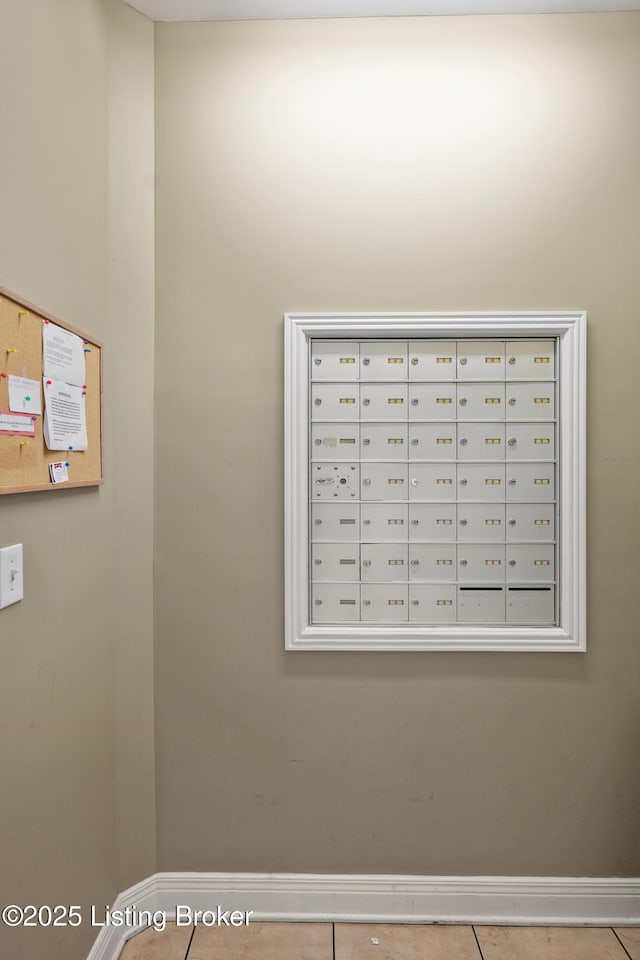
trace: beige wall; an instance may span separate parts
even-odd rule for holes
[[[153,872],[155,861],[151,663],[152,649],[151,607],[153,296],[153,26],[116,0],[17,0],[0,5],[0,35],[4,38],[0,69],[0,283],[104,341],[105,445],[106,482],[103,488],[0,497],[0,545],[24,543],[25,601],[0,612],[0,727],[2,731],[1,902],[11,903],[104,905],[125,885]],[[83,958],[96,933],[86,922],[81,929],[0,930],[1,953],[16,960],[43,957]],[[135,419],[123,391],[141,386]]]
[[[420,874],[637,875],[640,859],[637,823],[640,646],[637,639],[638,445],[637,423],[640,284],[638,233],[640,214],[640,14],[612,14],[158,25],[156,33],[157,280],[156,663],[159,869],[168,870],[367,872]],[[282,602],[282,313],[288,311],[555,309],[589,310],[589,652],[581,655],[284,653]]]

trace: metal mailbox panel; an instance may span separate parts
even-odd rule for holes
[[[458,619],[462,622],[495,623],[505,623],[505,592],[504,587],[458,587]]]
[[[373,383],[371,384],[362,384],[360,389],[361,405],[361,418],[370,420],[407,419],[407,385],[398,383]]]
[[[393,504],[379,503],[362,503],[361,508],[361,519],[362,539],[370,541],[406,541],[408,537],[408,526],[407,522],[408,516],[407,504],[397,503]]]
[[[353,380],[358,378],[359,360],[359,343],[351,341],[339,341],[335,342],[321,341],[313,341],[311,348],[312,361],[311,366],[311,375],[313,379],[344,380]]]
[[[511,460],[553,460],[555,456],[555,423],[510,423],[506,432],[506,459]]]
[[[554,540],[555,534],[555,505],[551,503],[540,503],[536,504],[507,504],[506,519],[507,540]]]
[[[359,486],[359,468],[357,464],[326,462],[328,463],[312,464],[311,476],[312,499],[325,499],[323,500],[357,498]]]
[[[505,428],[503,423],[464,423],[458,422],[458,458],[465,460],[503,460],[505,456]]]
[[[503,503],[489,504],[471,504],[460,504],[458,508],[458,538],[462,540],[503,541],[505,537],[505,507]]]
[[[498,464],[465,463],[458,466],[458,495],[460,500],[490,501],[505,500],[505,464]]]
[[[424,380],[456,380],[456,343],[445,341],[418,341],[409,343],[409,378]]]
[[[336,580],[359,581],[360,577],[360,546],[355,543],[343,543],[339,544],[327,543],[313,543],[312,548],[312,557],[311,570],[313,580]]]
[[[406,581],[408,577],[408,549],[406,544],[380,543],[362,543],[361,548],[361,566],[362,570],[361,577],[363,581]]]
[[[419,500],[455,500],[456,494],[456,464],[443,463],[439,464],[426,464],[410,463],[409,468],[409,498]]]
[[[323,424],[313,423],[311,434],[311,454],[313,459],[324,459],[333,461],[344,458],[352,461],[358,457],[359,426],[355,423],[343,423]]]
[[[456,420],[456,383],[444,383],[438,384],[424,384],[410,383],[408,392],[409,404],[409,419],[430,420]]]
[[[360,583],[316,583],[312,584],[312,594],[311,611],[312,621],[320,623],[326,622],[358,621],[360,617]]]
[[[507,500],[533,501],[549,501],[554,499],[555,491],[554,477],[555,473],[554,463],[511,463],[507,465],[506,475],[507,481],[506,486]]]
[[[555,384],[546,382],[530,383],[508,383],[506,391],[506,419],[519,419],[523,420],[538,419],[553,419],[555,415]]]
[[[511,543],[507,545],[506,554],[508,578],[523,581],[553,580],[555,575],[555,548],[553,544],[542,543],[538,544],[519,544]]]
[[[359,416],[359,393],[361,387],[356,383],[333,384],[329,383],[313,383],[311,389],[311,408],[313,420],[357,420]]]
[[[470,341],[458,343],[457,358],[457,375],[459,379],[476,379],[483,380],[504,379],[505,373],[505,343],[498,341]]]
[[[361,463],[361,470],[362,477],[361,494],[361,500],[407,500],[407,465],[400,463],[395,464],[369,463]]]
[[[409,504],[409,539],[414,540],[446,540],[451,541],[456,539],[456,505],[452,503],[439,503],[435,504]]]
[[[408,435],[409,439],[409,459],[454,460],[456,456],[456,423],[428,424],[411,423],[409,427]]]
[[[430,544],[414,544],[409,545],[409,576],[411,580],[456,580],[456,546],[452,543]]]
[[[407,342],[373,342],[360,344],[360,379],[399,380],[407,379]]]
[[[408,621],[408,584],[363,584],[361,588],[362,604],[362,621]]]
[[[459,383],[457,391],[458,403],[458,417],[467,419],[502,420],[505,416],[505,383]]]
[[[506,598],[506,622],[511,623],[536,624],[552,624],[555,620],[555,591],[553,586],[530,588],[508,587]]]
[[[506,345],[507,367],[507,377],[533,379],[546,379],[555,377],[555,345],[553,340],[547,341],[507,341]]]
[[[358,541],[360,537],[360,507],[357,503],[345,502],[328,503],[322,502],[314,502],[311,507],[311,536],[314,541]]]
[[[460,580],[482,581],[503,580],[505,576],[505,544],[481,543],[459,544],[458,555],[458,576]]]
[[[373,423],[371,424],[363,424],[361,428],[361,458],[366,459],[407,459],[407,424],[389,424]]]
[[[452,584],[420,584],[414,583],[409,585],[409,620],[430,623],[451,623],[456,621],[456,587]]]

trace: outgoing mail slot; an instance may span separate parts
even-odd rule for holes
[[[382,584],[363,584],[361,588],[361,615],[363,621],[408,621],[408,589],[407,584]]]
[[[507,588],[506,619],[507,623],[536,624],[551,624],[555,622],[555,589],[551,586],[530,588],[512,587]]]
[[[458,510],[458,539],[463,540],[501,541],[505,539],[505,508],[503,503],[487,504],[468,503],[470,504],[460,504]]]
[[[360,388],[360,415],[362,419],[371,420],[402,420],[407,418],[407,384],[377,383],[367,384],[363,383]]]
[[[456,342],[426,340],[426,341],[409,342],[409,378],[420,380],[456,380]]]
[[[314,543],[312,547],[311,564],[311,577],[314,581],[319,580],[333,580],[360,581],[360,549],[358,544],[344,543],[339,544],[325,543]]]
[[[507,576],[509,580],[530,581],[545,581],[554,580],[554,567],[555,548],[553,544],[522,544],[510,543],[507,547]]]
[[[408,540],[407,505],[400,503],[393,504],[379,503],[362,503],[361,508],[361,518],[362,540],[367,541],[404,541]]]
[[[312,622],[322,623],[329,622],[360,621],[360,585],[356,583],[316,583],[312,585],[311,600],[311,616]]]
[[[407,424],[377,424],[363,424],[361,428],[361,455],[363,459],[393,460],[400,459],[407,459]]]
[[[506,342],[507,372],[508,378],[534,379],[552,379],[555,374],[555,357],[554,340],[547,341],[510,341]]]
[[[356,499],[359,486],[359,468],[357,464],[327,462],[320,464],[313,464],[311,470],[312,499],[317,500]]]
[[[450,501],[456,499],[456,469],[455,464],[442,463],[438,464],[411,463],[409,469],[409,498],[413,500],[446,500]]]
[[[516,540],[553,541],[555,537],[555,505],[551,503],[537,503],[533,504],[509,504],[506,513],[507,540]]]
[[[315,380],[358,380],[359,344],[349,341],[332,341],[312,341],[311,350],[311,377]]]
[[[456,420],[456,387],[454,383],[431,384],[424,384],[410,383],[408,392],[409,408],[408,417],[413,420]]]
[[[332,424],[318,423],[312,423],[311,440],[311,456],[314,461],[320,459],[333,461],[341,459],[353,460],[358,458],[359,434],[359,426],[354,423],[337,422]]]
[[[375,379],[382,380],[402,380],[407,378],[407,342],[373,342],[371,343],[362,343],[360,347],[360,374],[361,380]]]
[[[504,362],[505,350],[504,342],[496,341],[467,341],[458,343],[458,356],[457,375],[459,379],[491,380],[496,379],[504,379],[505,373],[505,366]]]
[[[555,418],[555,409],[554,400],[555,392],[553,383],[531,382],[527,383],[508,383],[507,388],[506,418],[510,419],[529,420],[547,420]]]
[[[500,501],[505,499],[505,471],[504,464],[498,463],[493,464],[465,463],[458,466],[458,496],[459,500],[484,501]]]
[[[357,503],[336,502],[338,503],[314,502],[311,509],[311,536],[314,541],[358,541],[360,536],[360,507]]]
[[[463,580],[482,581],[501,580],[505,579],[505,549],[504,544],[482,543],[459,544],[458,555],[458,579]]]
[[[456,580],[456,546],[450,543],[428,544],[414,544],[409,545],[409,576],[411,580]]]
[[[313,383],[311,393],[311,414],[313,420],[357,420],[359,416],[359,385],[353,383],[335,384]]]
[[[459,383],[457,388],[458,406],[458,415],[459,419],[486,420],[503,420],[505,416],[505,388],[504,383]]]
[[[505,445],[504,441],[505,433],[504,424],[500,423],[483,424],[473,423],[458,423],[458,457],[463,460],[503,460],[505,456]]]
[[[456,460],[456,425],[452,423],[433,424],[413,423],[409,425],[408,442],[409,458],[420,460]]]
[[[513,423],[508,425],[506,449],[507,460],[553,460],[555,456],[555,445],[554,441],[555,429],[554,423]]]
[[[363,543],[361,547],[361,581],[406,581],[408,577],[408,553],[406,544],[380,543]]]
[[[430,504],[414,503],[409,504],[409,540],[417,540],[456,541],[456,507],[454,503],[443,503]]]
[[[507,465],[506,480],[507,500],[532,501],[552,501],[554,497],[554,463],[511,463]]]
[[[450,623],[456,621],[456,587],[452,584],[426,584],[410,583],[409,588],[409,619],[414,622],[433,623]]]
[[[367,463],[363,462],[361,466],[362,479],[361,488],[361,500],[407,500],[407,465],[400,463]]]
[[[505,592],[504,587],[500,586],[483,587],[477,586],[470,587],[462,586],[458,588],[458,619],[462,622],[499,623],[505,623]]]

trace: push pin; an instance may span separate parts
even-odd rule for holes
[[[29,441],[27,440],[23,441],[20,441],[20,448],[22,448],[28,445],[29,445]]]
[[[17,352],[16,348],[7,348],[6,350],[6,354],[9,355]]]
[[[18,317],[26,316],[28,313],[28,311],[26,310],[20,310],[18,313]]]

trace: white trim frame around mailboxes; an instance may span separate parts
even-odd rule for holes
[[[480,651],[583,652],[586,647],[586,482],[586,312],[423,313],[285,314],[285,629],[287,650],[410,651]],[[452,339],[459,338],[558,338],[559,446],[558,456],[560,548],[558,569],[559,619],[556,626],[485,626],[466,624],[430,626],[406,624],[388,626],[311,624],[309,613],[309,482],[308,478],[309,408],[309,352],[311,339],[424,338]]]

